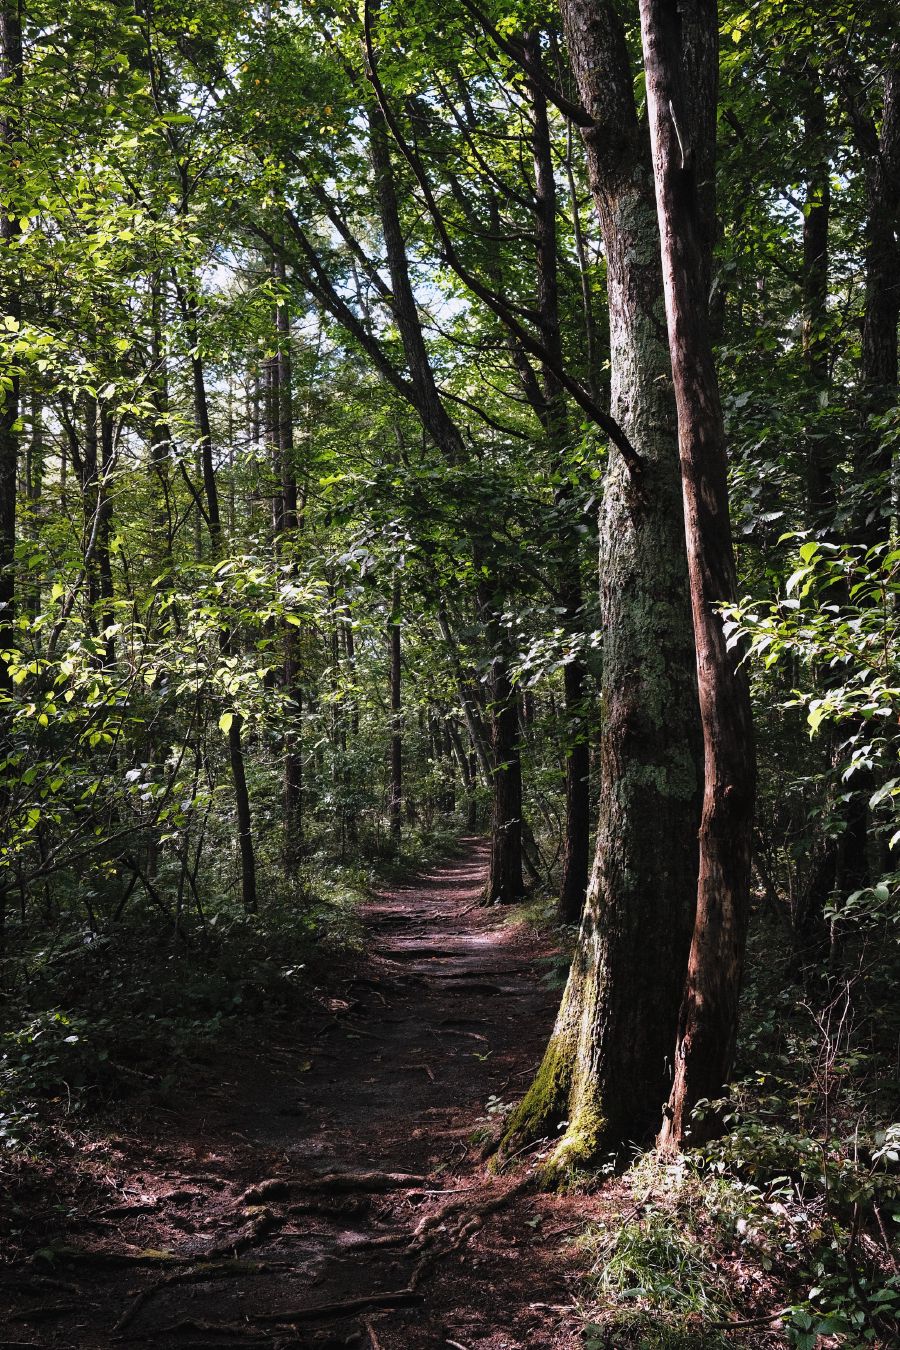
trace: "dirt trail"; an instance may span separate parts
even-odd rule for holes
[[[68,1204],[52,1255],[0,1273],[0,1345],[89,1350],[116,1345],[164,1348],[361,1346],[364,1350],[514,1350],[563,1350],[580,1344],[565,1238],[579,1227],[587,1202],[534,1195],[514,1176],[489,1177],[471,1135],[486,1123],[486,1103],[518,1098],[539,1059],[559,997],[543,983],[547,946],[476,904],[486,868],[486,846],[469,839],[465,854],[366,906],[367,955],[339,977],[307,1024],[257,1046],[243,1045],[222,1054],[147,1131],[80,1147],[98,1150],[91,1183]]]

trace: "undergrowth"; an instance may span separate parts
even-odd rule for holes
[[[580,1240],[591,1269],[584,1288],[584,1346],[673,1350],[677,1347],[788,1346],[801,1350],[884,1348],[900,1343],[900,1123],[893,1064],[898,1037],[897,954],[891,946],[844,951],[839,970],[793,971],[786,954],[779,960],[779,936],[763,921],[753,935],[744,1005],[739,1076],[727,1100],[700,1105],[719,1114],[725,1128],[717,1141],[669,1163],[652,1152],[639,1157],[627,1174],[633,1196],[643,1202],[588,1228]]]
[[[195,909],[180,915],[176,924],[162,921],[156,907],[136,900],[118,922],[93,915],[93,923],[57,920],[42,931],[7,931],[8,955],[0,967],[0,1148],[17,1149],[38,1147],[41,1124],[54,1117],[95,1110],[136,1092],[150,1091],[163,1100],[181,1083],[186,1066],[203,1060],[219,1037],[252,1031],[254,1020],[288,1013],[307,1000],[337,954],[361,947],[359,906],[372,880],[371,871],[329,865],[326,878],[313,879],[312,864],[299,873],[295,885],[271,890],[258,914],[246,914],[235,900],[218,898],[209,918]]]
[[[342,862],[327,850],[310,854],[288,874],[276,866],[262,888],[259,913],[247,914],[232,891],[208,896],[189,907],[161,905],[161,892],[134,894],[121,914],[101,895],[74,894],[40,924],[7,922],[5,958],[0,962],[0,1151],[39,1150],[42,1126],[53,1119],[97,1111],[139,1092],[163,1102],[183,1085],[185,1071],[208,1056],[218,1040],[252,1033],[259,1019],[290,1015],[330,982],[336,957],[363,950],[360,906],[373,889],[427,867],[457,850],[457,840],[447,832],[408,833],[401,857],[374,854],[365,862]]]

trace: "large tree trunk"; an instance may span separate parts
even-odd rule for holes
[[[735,599],[736,580],[729,514],[725,435],[711,340],[707,297],[711,258],[711,215],[702,188],[713,180],[718,69],[717,0],[639,0],[670,351],[676,397],[700,711],[704,741],[704,782],[696,918],[675,1054],[675,1080],[660,1141],[675,1146],[698,1137],[715,1122],[711,1112],[701,1124],[690,1119],[698,1100],[719,1098],[730,1073],[734,1053],[749,908],[755,767],[748,679],[737,653],[729,653],[717,604]]]
[[[700,768],[698,716],[670,362],[662,317],[662,284],[649,147],[636,119],[631,70],[622,26],[613,7],[590,0],[564,0],[562,7],[568,46],[584,105],[596,124],[584,133],[590,179],[607,253],[612,379],[612,413],[643,460],[642,486],[637,491],[621,456],[611,449],[601,514],[600,607],[604,635],[599,803],[596,852],[576,954],[550,1043],[534,1084],[512,1119],[504,1146],[507,1151],[542,1135],[558,1138],[560,1122],[568,1122],[547,1169],[550,1176],[652,1135],[671,1084],[670,1064],[695,909]]]

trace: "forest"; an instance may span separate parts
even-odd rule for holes
[[[900,1341],[900,233],[900,20],[887,0],[0,0],[0,1348],[359,1347],[363,1350],[672,1350],[886,1348]]]

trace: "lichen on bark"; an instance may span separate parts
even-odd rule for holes
[[[612,412],[645,462],[641,491],[635,492],[620,457],[611,451],[600,521],[600,601],[603,653],[600,789],[595,860],[575,956],[551,1040],[531,1088],[511,1118],[500,1149],[503,1157],[540,1138],[555,1141],[541,1168],[546,1184],[563,1185],[575,1172],[622,1154],[629,1144],[651,1138],[659,1123],[671,1079],[671,1060],[696,898],[696,842],[702,768],[674,401],[661,301],[662,290],[656,235],[655,205],[649,172],[620,179],[618,194],[603,196],[601,216],[607,253],[612,371]]]

